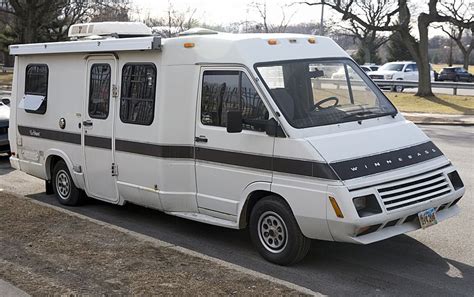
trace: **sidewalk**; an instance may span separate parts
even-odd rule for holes
[[[406,113],[402,112],[403,116],[407,119],[417,124],[421,124],[444,125],[461,125],[470,126],[474,125],[474,115],[458,115],[444,114],[422,113]]]
[[[291,296],[313,294],[308,290],[270,277],[226,262],[209,257],[117,227],[49,206],[21,196],[0,192],[0,278],[11,283],[32,295],[188,295],[199,296],[228,295]],[[0,283],[0,296],[18,295],[13,287]]]
[[[5,297],[26,297],[31,296],[9,283],[0,279],[0,296]]]

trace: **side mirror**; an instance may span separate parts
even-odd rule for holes
[[[2,103],[8,106],[10,105],[10,99],[6,98],[2,98],[1,101]]]
[[[412,69],[411,68],[407,68],[406,70],[405,68],[405,72],[412,72]]]
[[[230,133],[238,133],[242,132],[242,112],[240,111],[228,111],[227,114],[227,132]]]
[[[272,118],[268,120],[265,127],[265,131],[267,135],[275,137],[282,137],[282,138],[286,137],[286,136],[282,128],[274,118]]]

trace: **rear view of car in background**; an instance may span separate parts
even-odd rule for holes
[[[8,105],[10,101],[10,100],[5,98],[0,100],[0,154],[5,153],[9,153],[10,149],[8,137],[9,118],[10,112],[10,108]]]
[[[441,71],[439,75],[439,81],[454,81],[456,82],[461,81],[470,82],[474,82],[474,75],[470,74],[467,70],[462,67],[446,67],[441,70]]]

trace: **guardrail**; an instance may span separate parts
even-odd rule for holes
[[[442,88],[453,89],[453,95],[457,95],[457,89],[474,89],[474,83],[452,82],[444,82],[436,81],[431,83],[432,87],[437,88]],[[393,87],[397,86],[408,87],[418,87],[418,81],[396,80],[380,80],[372,80],[380,87],[386,87],[388,86]]]
[[[0,65],[0,72],[7,73],[13,73],[14,69],[13,67],[9,67],[3,66]]]

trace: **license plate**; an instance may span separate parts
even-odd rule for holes
[[[425,229],[433,225],[437,224],[436,213],[435,208],[431,208],[424,211],[418,213],[418,217],[422,228]]]

